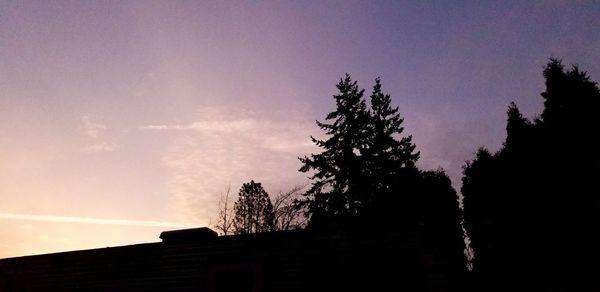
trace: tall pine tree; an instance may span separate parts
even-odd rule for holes
[[[311,217],[311,224],[326,221],[338,221],[358,214],[363,206],[361,196],[368,190],[362,178],[365,173],[365,162],[361,155],[368,142],[368,125],[370,117],[363,97],[364,91],[359,89],[356,81],[352,81],[350,75],[346,74],[336,86],[339,91],[334,97],[337,109],[326,116],[326,122],[316,121],[317,125],[324,131],[327,137],[324,141],[311,137],[312,141],[323,150],[321,153],[309,155],[299,159],[304,165],[300,168],[300,172],[311,172],[312,185],[306,194],[306,201]]]
[[[415,151],[416,146],[412,141],[412,135],[400,137],[404,130],[402,126],[403,120],[400,115],[398,107],[391,107],[391,96],[382,92],[381,78],[377,78],[370,98],[371,106],[368,144],[364,151],[367,170],[367,178],[370,182],[371,199],[378,205],[391,203],[390,196],[397,196],[401,193],[400,188],[406,189],[407,180],[415,180],[414,174],[417,170],[415,164],[421,152]],[[399,185],[401,181],[405,182],[403,186]]]
[[[420,152],[415,152],[416,146],[412,141],[412,135],[403,137],[398,141],[398,136],[402,134],[404,130],[402,126],[404,119],[400,116],[398,107],[391,107],[391,96],[382,92],[381,78],[376,78],[372,94],[370,98],[371,104],[371,128],[372,132],[371,139],[371,143],[369,143],[369,153],[379,164],[378,168],[392,168],[388,165],[395,165],[398,167],[405,167],[409,168],[414,167],[416,162],[419,158]]]

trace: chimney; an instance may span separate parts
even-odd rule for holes
[[[187,229],[168,231],[161,232],[160,237],[164,243],[176,243],[174,244],[183,243],[189,243],[204,242],[209,241],[218,237],[217,233],[209,228],[205,227],[197,228]]]

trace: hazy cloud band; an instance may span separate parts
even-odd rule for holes
[[[116,219],[108,219],[84,217],[57,216],[49,215],[42,215],[20,214],[0,212],[0,219],[18,220],[39,221],[49,222],[68,223],[93,224],[100,225],[117,225],[126,226],[149,227],[170,227],[183,228],[190,227],[183,224],[170,222],[152,221],[138,220]]]

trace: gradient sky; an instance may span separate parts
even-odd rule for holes
[[[542,68],[550,56],[561,57],[566,64],[577,63],[596,80],[600,80],[600,1],[471,1],[304,1],[0,1],[0,257],[158,241],[159,231],[212,224],[219,196],[230,185],[234,193],[248,180],[260,181],[272,195],[307,181],[296,157],[316,151],[308,136],[320,134],[314,122],[334,108],[335,83],[348,71],[368,93],[377,75],[405,118],[406,133],[412,134],[421,154],[420,166],[427,169],[445,168],[459,188],[461,167],[481,145],[497,150],[505,136],[505,111],[512,100],[528,117],[541,112],[543,87]]]

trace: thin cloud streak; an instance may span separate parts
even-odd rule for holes
[[[146,130],[165,131],[172,130],[176,131],[189,130],[202,132],[205,131],[215,131],[224,132],[243,131],[247,130],[256,131],[260,128],[269,129],[275,128],[268,122],[261,122],[254,119],[240,119],[228,120],[223,118],[222,120],[205,121],[197,122],[185,125],[149,125],[140,127],[140,129]]]
[[[116,145],[113,143],[104,142],[100,142],[100,143],[93,144],[85,146],[82,150],[87,153],[108,152],[112,152],[116,150]]]
[[[147,125],[149,126],[146,126],[138,127],[143,130],[184,130],[189,129],[188,126],[174,125]]]
[[[178,223],[157,221],[136,220],[118,219],[105,219],[101,218],[79,217],[64,216],[44,215],[20,214],[14,213],[0,212],[0,219],[16,220],[39,221],[47,222],[70,223],[105,225],[115,225],[141,227],[163,227],[186,228],[191,226]]]

